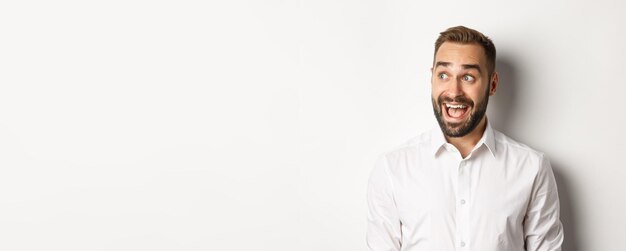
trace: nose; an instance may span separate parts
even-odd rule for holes
[[[450,97],[464,96],[463,95],[464,93],[463,92],[462,85],[461,81],[457,79],[458,80],[453,81],[449,81],[449,83],[448,87],[446,91]]]

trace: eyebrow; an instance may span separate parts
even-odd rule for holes
[[[476,69],[480,74],[481,72],[481,70],[480,65],[476,64],[463,64],[462,67],[464,69]],[[435,65],[435,68],[440,66],[447,67],[448,67],[452,64],[449,62],[441,61],[437,61]]]

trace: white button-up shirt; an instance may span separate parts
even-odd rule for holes
[[[440,129],[436,128],[412,139],[404,145],[381,156],[371,174],[368,187],[368,210],[367,246],[369,251],[432,251],[465,250],[479,251],[560,250],[563,239],[562,225],[559,218],[559,203],[556,182],[549,162],[543,154],[511,139],[494,129],[488,124],[482,137],[468,156],[463,158],[458,150],[446,141]]]

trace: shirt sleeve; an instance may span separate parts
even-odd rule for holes
[[[369,179],[367,192],[368,214],[367,234],[366,238],[368,251],[399,251],[401,247],[401,224],[393,193],[393,185],[388,172],[387,160],[383,155],[378,159]]]
[[[539,169],[533,185],[530,202],[526,214],[524,221],[524,230],[526,250],[531,251],[560,251],[563,240],[563,235],[562,224],[560,220],[560,209],[557,186],[551,166],[548,160],[542,155]]]

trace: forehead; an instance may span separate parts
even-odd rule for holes
[[[448,62],[453,65],[472,64],[478,64],[482,66],[482,67],[486,67],[486,57],[484,49],[480,45],[476,44],[465,44],[449,42],[444,42],[439,48],[435,56],[434,63],[441,62]]]

